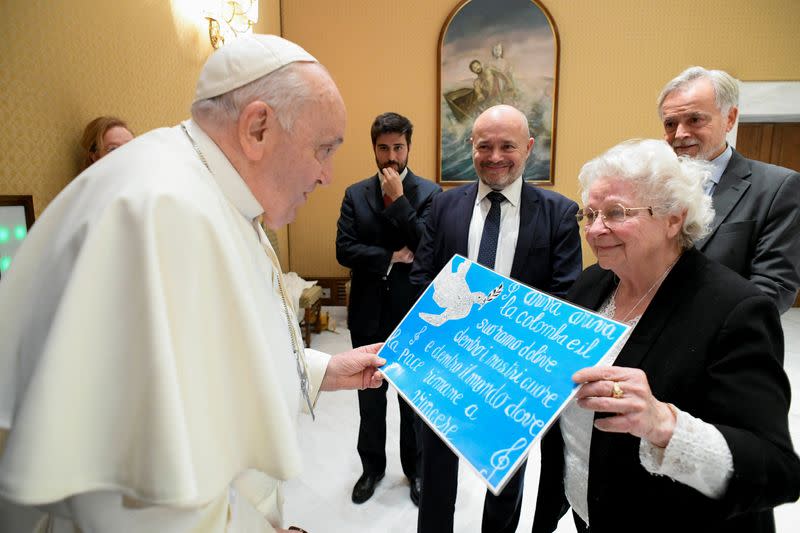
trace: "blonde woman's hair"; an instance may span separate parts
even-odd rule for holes
[[[80,141],[80,145],[82,153],[81,171],[89,167],[96,159],[95,155],[103,151],[105,147],[103,138],[106,132],[110,129],[116,127],[122,127],[132,132],[125,121],[117,117],[111,116],[101,116],[96,118],[87,124],[84,130]]]

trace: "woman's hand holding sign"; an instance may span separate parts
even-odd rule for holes
[[[653,396],[645,373],[641,369],[613,366],[599,366],[581,369],[572,376],[574,382],[583,384],[578,391],[576,397],[579,407],[599,412],[612,413],[615,415],[597,419],[594,424],[597,429],[608,432],[627,433],[647,440],[658,447],[666,447],[672,436],[676,422],[676,417],[669,404],[659,401]]]

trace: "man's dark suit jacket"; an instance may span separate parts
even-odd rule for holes
[[[441,190],[436,184],[415,175],[409,170],[403,181],[403,195],[385,209],[378,175],[376,175],[356,183],[346,189],[337,228],[336,253],[338,263],[352,270],[352,276],[348,314],[348,326],[353,334],[359,338],[386,335],[396,326],[411,306],[415,293],[409,282],[410,264],[395,263],[387,276],[393,252],[406,246],[415,253],[425,226],[424,222],[433,199]]]
[[[697,248],[711,258],[725,265],[756,284],[761,290],[775,301],[781,314],[794,304],[800,282],[800,174],[792,170],[747,159],[734,150],[730,161],[713,193],[715,215],[710,235],[696,244]]]
[[[582,262],[580,236],[575,215],[578,208],[576,203],[559,194],[524,183],[521,190],[519,232],[510,276],[520,282],[562,298],[580,273]],[[474,183],[444,192],[434,200],[431,213],[426,223],[425,234],[418,248],[411,274],[411,282],[423,290],[456,253],[468,257],[469,228],[477,196],[478,184]],[[418,531],[439,533],[452,529],[453,511],[457,489],[457,459],[429,429],[423,429],[423,444],[430,439],[436,444],[426,445],[423,454],[424,471],[422,496],[419,513]],[[498,532],[515,531],[521,511],[523,473],[521,468],[498,497],[487,492],[483,512],[482,531]],[[434,482],[436,486],[433,499],[425,493]],[[438,477],[438,481],[430,482],[427,477]]]
[[[524,183],[521,192],[519,233],[510,276],[523,283],[558,297],[563,297],[579,274],[582,262],[580,236],[575,217],[578,208],[576,203],[559,194]],[[436,199],[426,225],[426,235],[417,251],[411,274],[412,283],[424,289],[455,254],[468,255],[469,228],[477,195],[478,185],[474,183],[446,191]]]
[[[648,473],[639,462],[639,438],[626,434],[607,433],[594,429],[591,435],[588,498],[590,527],[593,532],[689,531],[758,533],[774,531],[772,506],[796,500],[800,494],[800,461],[792,449],[787,417],[790,403],[790,386],[783,368],[783,337],[779,316],[773,302],[750,283],[692,249],[685,252],[660,287],[617,358],[615,365],[639,368],[646,373],[654,397],[714,425],[721,431],[732,453],[734,472],[723,499],[714,501],[682,483]],[[564,469],[563,442],[559,425],[554,424],[542,441],[542,466],[533,533],[552,532],[567,508],[563,482]],[[616,275],[595,265],[585,271],[571,289],[568,299],[588,309],[597,310],[616,287]]]

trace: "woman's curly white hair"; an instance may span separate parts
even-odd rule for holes
[[[579,175],[582,201],[586,205],[589,187],[599,178],[612,178],[632,183],[638,197],[644,204],[653,206],[654,214],[686,214],[680,236],[680,244],[683,249],[689,248],[697,241],[706,235],[714,215],[710,197],[704,193],[704,185],[711,175],[711,163],[682,156],[678,157],[673,150],[665,141],[653,139],[632,139],[619,144],[583,165]]]

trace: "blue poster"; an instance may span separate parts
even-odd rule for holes
[[[629,327],[509,279],[456,254],[438,275],[387,340],[379,354],[388,361],[382,370],[386,378],[455,453],[470,464],[494,494],[498,494],[527,456],[529,449],[557,417],[577,388],[571,381],[572,374],[582,368],[598,364],[616,345],[624,342]]]

